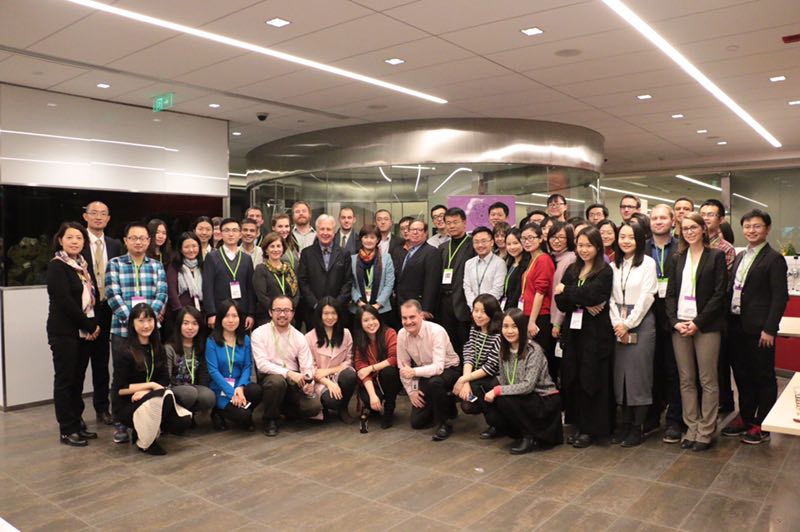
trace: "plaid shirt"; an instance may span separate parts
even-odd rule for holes
[[[729,275],[730,275],[736,254],[734,247],[722,237],[722,233],[720,231],[715,237],[710,239],[710,247],[714,249],[718,249],[724,252],[725,256],[727,271]]]
[[[162,311],[167,299],[167,287],[165,271],[160,262],[146,257],[139,270],[139,294],[136,293],[136,278],[134,264],[129,254],[110,259],[106,267],[105,283],[105,291],[108,303],[113,313],[111,328],[111,334],[124,337],[128,335],[127,324],[132,306],[132,298],[137,295],[145,298],[145,302],[149,304],[157,315]]]

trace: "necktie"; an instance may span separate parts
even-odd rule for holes
[[[104,288],[104,278],[106,262],[104,256],[104,244],[102,238],[98,238],[95,242],[95,262],[94,267],[99,299],[103,302],[106,298]]]
[[[326,272],[329,268],[330,258],[330,249],[326,247],[327,248],[323,248],[323,258]]]
[[[340,246],[343,248],[345,248],[347,237],[346,235],[342,235],[341,238],[341,242]]]

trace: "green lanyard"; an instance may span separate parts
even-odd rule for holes
[[[690,295],[695,296],[696,289],[697,275],[697,268],[698,270],[700,260],[698,260],[697,265],[693,264],[691,254],[691,250],[688,250],[687,254],[690,262],[692,285],[692,291]],[[702,258],[702,252],[701,255]]]
[[[281,289],[281,293],[285,295],[286,294],[285,281],[285,274],[281,274],[280,279],[278,277],[274,272],[273,275],[276,281],[279,285]]]
[[[235,352],[236,348],[235,345],[231,347],[231,351],[229,353],[227,344],[224,344],[228,366],[229,372],[228,376],[232,378],[233,376],[233,372],[235,356]]]
[[[374,264],[373,266],[368,269],[369,270],[364,270],[365,276],[366,278],[365,289],[371,291],[372,289],[372,284],[374,268]]]
[[[288,252],[289,261],[291,266],[293,270],[294,268],[294,262],[295,260],[294,253],[291,249]]]
[[[763,247],[763,244],[753,249],[754,252],[751,258],[746,265],[740,266],[736,273],[736,279],[737,283],[741,286],[746,282],[746,278],[753,263]]]
[[[577,286],[580,287],[582,287],[585,283],[586,279],[583,279],[579,278],[577,282]]]
[[[447,269],[451,269],[452,260],[458,252],[460,248],[469,237],[465,236],[456,248],[456,249],[453,253],[452,248],[452,238],[448,243],[448,260]]]
[[[481,286],[484,279],[487,273],[492,261],[496,257],[491,253],[489,260],[488,260],[484,271],[482,276],[478,277],[478,268],[479,262],[476,262],[476,272],[477,290],[478,294],[481,294]]]
[[[137,265],[134,261],[133,264],[134,270],[134,274],[135,292],[136,296],[140,296],[140,281],[139,276],[141,265]]]
[[[154,352],[152,346],[149,347],[151,358],[151,363],[149,369],[145,362],[145,368],[147,373],[146,378],[146,382],[151,382],[154,371],[155,362],[154,357]]]
[[[656,256],[659,262],[659,278],[664,278],[665,276],[664,266],[666,254],[666,248],[659,248],[658,246],[654,246],[656,251]],[[659,254],[659,250],[661,251]]]
[[[503,293],[505,297],[507,294],[508,285],[510,277],[513,273],[517,267],[516,263],[512,265],[507,274],[505,277],[504,285],[504,289]]]
[[[191,363],[186,365],[190,375],[190,381],[193,385],[195,381],[195,373],[196,369],[195,364],[195,351],[193,346],[191,354]],[[183,361],[186,361],[185,357]]]
[[[517,367],[519,359],[516,355],[512,374],[509,376],[508,372],[508,368],[506,364],[504,364],[504,369],[507,381],[511,385],[515,384],[516,377],[517,371]]]
[[[241,264],[242,254],[241,250],[237,251],[238,259],[235,269],[232,270],[222,249],[218,249],[220,255],[229,272],[231,273],[233,281],[236,281],[236,277],[240,264]]]
[[[488,333],[483,339],[475,359],[475,369],[479,369],[478,368],[480,364],[480,361],[485,344],[488,338]]]

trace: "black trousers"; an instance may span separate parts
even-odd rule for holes
[[[256,407],[261,403],[263,395],[261,387],[255,383],[249,383],[244,388],[244,393],[246,400],[252,404],[247,409],[238,407],[228,403],[221,413],[225,418],[244,427],[249,427],[252,423],[252,414]]]
[[[487,376],[487,377],[469,382],[472,394],[477,397],[476,401],[471,403],[463,400],[461,402],[462,411],[466,414],[471,415],[475,415],[483,413],[486,411],[486,404],[484,398],[485,394],[494,388],[498,383],[497,379],[492,376]]]
[[[488,424],[513,437],[532,436],[538,441],[553,445],[563,443],[563,429],[561,419],[561,403],[559,394],[541,396],[535,393],[524,395],[499,396],[491,403],[486,403],[485,417]]]
[[[306,396],[304,392],[286,378],[276,374],[258,374],[259,383],[263,391],[264,412],[263,417],[264,422],[277,420],[282,413],[290,417],[309,418],[318,414],[321,410],[322,406],[319,399]]]
[[[399,376],[399,369],[395,366],[388,366],[378,372],[377,379],[373,376],[373,384],[377,395],[383,401],[384,413],[390,416],[395,411],[396,405],[396,399],[402,385]],[[363,404],[364,408],[370,408],[370,401],[368,392],[363,383],[359,388],[359,396]]]
[[[49,342],[52,353],[54,370],[53,393],[56,417],[62,435],[75,433],[81,429],[81,421],[84,405],[82,394],[84,379],[90,356],[90,343],[75,337],[51,337]]]
[[[755,335],[747,334],[742,330],[740,318],[736,316],[730,316],[728,323],[728,330],[731,359],[739,396],[739,406],[741,417],[747,425],[756,425],[760,426],[777,399],[777,384],[775,370],[775,347],[767,348],[759,347],[760,334]]]
[[[347,410],[348,405],[358,383],[358,378],[355,372],[351,367],[339,373],[337,380],[337,384],[341,387],[342,398],[337,400],[332,397],[329,390],[325,389],[321,395],[320,400],[323,408],[330,410]]]
[[[170,394],[164,400],[162,405],[161,420],[161,430],[172,433],[179,433],[189,428],[191,424],[191,416],[187,416],[183,418],[177,415],[175,407],[174,395]],[[135,402],[124,402],[119,410],[120,422],[129,427],[136,429],[133,419],[134,412],[149,400],[158,397],[162,397],[166,389],[162,388],[157,390],[152,390],[146,394],[143,398]]]
[[[438,321],[447,331],[451,342],[455,351],[461,359],[463,351],[463,348],[469,337],[470,321],[462,322],[457,318],[454,309],[454,299],[452,293],[442,293],[439,306],[439,312],[437,316]]]
[[[109,411],[109,385],[110,381],[109,368],[109,343],[112,312],[106,301],[96,303],[95,312],[97,322],[100,327],[100,334],[96,340],[88,342],[92,370],[93,392],[93,405],[96,413],[104,413]]]
[[[419,378],[419,389],[423,392],[424,408],[412,407],[410,421],[412,429],[420,429],[433,425],[440,425],[456,414],[455,399],[451,392],[454,385],[460,375],[457,367],[450,367],[443,370],[442,374],[428,378]]]
[[[672,333],[666,330],[664,324],[657,322],[654,361],[653,401],[648,410],[647,421],[660,425],[660,416],[666,408],[665,420],[668,426],[684,427],[678,372],[672,341]],[[660,317],[657,312],[656,317]]]

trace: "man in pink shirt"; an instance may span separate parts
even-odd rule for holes
[[[412,405],[411,420],[411,428],[418,429],[428,427],[432,423],[438,427],[432,438],[435,442],[445,440],[452,434],[453,429],[447,420],[456,417],[455,398],[449,394],[460,375],[458,370],[459,358],[453,348],[446,330],[438,324],[424,320],[421,304],[416,300],[412,299],[405,302],[400,308],[403,328],[397,335],[397,358],[401,380],[407,392]]]
[[[257,328],[251,335],[251,347],[257,370],[259,382],[263,389],[264,419],[264,434],[271,438],[278,434],[278,419],[281,413],[300,418],[308,418],[316,416],[321,411],[321,403],[314,395],[314,377],[315,371],[313,358],[304,335],[290,324],[294,314],[293,301],[285,295],[279,295],[272,300],[269,311],[272,321]]]

